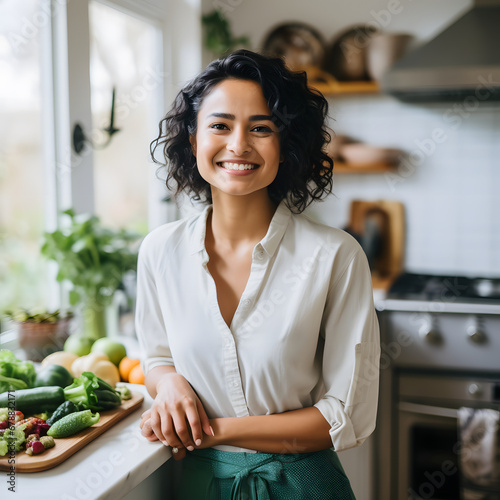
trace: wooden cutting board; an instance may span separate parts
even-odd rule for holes
[[[382,249],[381,253],[374,262],[371,270],[372,276],[373,288],[389,289],[393,282],[402,273],[404,262],[405,220],[404,206],[400,201],[384,200],[373,201],[355,200],[351,202],[349,228],[357,234],[363,235],[367,227],[368,219],[378,224],[382,241]]]
[[[30,456],[23,451],[16,454],[15,461],[15,468],[16,472],[37,472],[53,468],[64,461],[115,424],[141,406],[144,399],[143,394],[136,392],[132,392],[132,399],[123,402],[119,408],[100,412],[100,419],[98,423],[91,427],[86,429],[75,435],[67,438],[55,439],[55,447],[47,450],[40,455]],[[9,454],[0,458],[0,471],[10,471]]]

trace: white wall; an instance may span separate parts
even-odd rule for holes
[[[319,220],[342,228],[347,222],[349,206],[352,199],[389,199],[402,201],[405,205],[407,220],[407,251],[405,265],[409,271],[420,272],[500,276],[500,143],[500,105],[482,106],[476,109],[453,108],[453,104],[427,105],[407,105],[386,96],[329,97],[332,126],[337,134],[348,134],[375,145],[397,147],[413,154],[414,165],[403,166],[395,176],[375,175],[337,176],[335,180],[335,195],[307,210]],[[352,24],[371,22],[388,31],[404,31],[412,33],[419,42],[433,36],[471,7],[471,0],[418,0],[354,0],[350,2],[311,0],[307,1],[263,0],[203,0],[202,11],[207,12],[218,6],[224,7],[236,35],[250,35],[253,49],[258,49],[265,35],[278,23],[298,20],[312,24],[330,41]],[[443,129],[446,139],[433,147],[428,140],[436,128]],[[427,151],[420,153],[418,143],[427,145]],[[398,13],[390,16],[389,7]]]
[[[342,226],[347,221],[350,199],[388,199],[402,201],[405,205],[407,225],[406,248],[406,269],[413,271],[436,273],[460,273],[482,275],[500,275],[500,135],[500,106],[481,107],[470,111],[463,107],[453,108],[454,104],[430,105],[425,106],[403,104],[388,97],[351,98],[333,100],[331,113],[335,118],[334,129],[373,144],[399,147],[409,153],[411,161],[402,165],[396,174],[374,175],[336,176],[334,189],[337,196],[313,207],[311,211],[321,220],[331,225]],[[437,129],[442,129],[442,143],[432,142],[432,132]]]

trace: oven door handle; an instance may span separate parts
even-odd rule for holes
[[[399,410],[406,412],[426,415],[442,417],[453,418],[458,418],[458,412],[456,409],[439,407],[419,404],[404,402],[400,402],[398,406]]]

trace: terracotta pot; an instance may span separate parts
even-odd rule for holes
[[[17,329],[19,344],[24,351],[27,359],[38,362],[43,360],[46,356],[52,353],[63,349],[64,343],[69,334],[70,319],[65,319],[55,323],[45,323],[25,322],[17,323]]]
[[[394,33],[379,33],[373,35],[370,39],[368,44],[366,57],[367,69],[368,73],[373,80],[379,81],[388,69],[399,59],[404,55],[409,43],[414,37],[408,34]]]

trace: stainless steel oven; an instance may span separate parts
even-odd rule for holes
[[[374,441],[378,500],[464,500],[464,479],[461,469],[462,445],[458,428],[458,410],[462,407],[476,409],[500,409],[500,302],[473,300],[459,294],[464,289],[448,287],[447,292],[436,297],[427,297],[422,300],[389,298],[378,303],[382,338],[381,381],[378,422]],[[477,499],[500,500],[500,489],[487,494],[478,491]]]
[[[461,498],[464,485],[461,472],[460,454],[462,450],[458,422],[458,408],[463,407],[500,409],[500,378],[474,375],[454,375],[437,373],[425,374],[418,372],[403,372],[398,375],[397,428],[397,469],[398,499],[424,499],[457,500]],[[500,499],[500,490],[497,490],[495,499]],[[473,491],[475,486],[469,485],[469,491]]]

